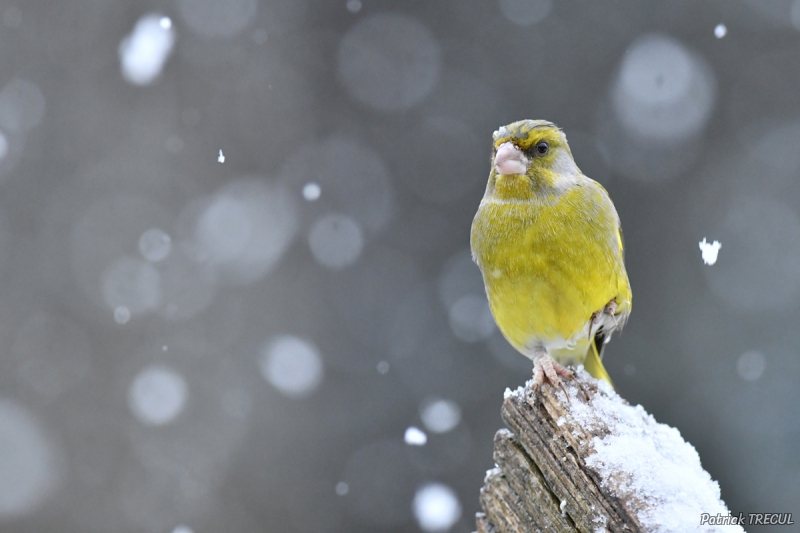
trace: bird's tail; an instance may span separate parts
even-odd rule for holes
[[[588,373],[597,379],[604,380],[614,387],[613,383],[602,362],[600,355],[604,340],[602,335],[598,334],[592,341],[585,360],[584,363],[584,367]]]

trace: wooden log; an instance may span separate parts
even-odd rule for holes
[[[607,385],[579,370],[574,381],[564,382],[564,391],[546,385],[534,392],[529,383],[513,392],[507,390],[502,408],[502,417],[508,428],[499,430],[495,437],[494,454],[495,468],[488,471],[480,495],[481,512],[476,517],[477,533],[579,532],[588,533],[606,532],[697,531],[717,531],[701,527],[701,513],[721,516],[729,513],[719,497],[719,487],[702,468],[695,449],[683,440],[677,430],[658,423],[639,406],[630,406]],[[738,526],[725,526],[719,531],[744,531]]]

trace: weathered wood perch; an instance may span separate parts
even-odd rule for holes
[[[565,383],[566,393],[548,386],[534,393],[529,384],[514,391],[507,390],[502,408],[502,417],[509,429],[500,429],[495,436],[494,460],[497,466],[487,473],[479,498],[483,511],[476,516],[477,533],[577,532],[639,532],[744,531],[738,526],[701,526],[701,513],[723,517],[729,512],[720,498],[719,487],[702,468],[696,450],[683,440],[677,430],[656,422],[641,406],[632,407],[609,387],[580,370],[575,381]]]

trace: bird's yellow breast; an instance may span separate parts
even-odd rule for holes
[[[496,196],[485,198],[473,222],[471,241],[474,256],[482,271],[492,312],[499,327],[511,344],[524,353],[532,343],[574,339],[592,317],[614,298],[622,313],[630,309],[630,289],[624,265],[618,219],[612,203],[604,190],[595,181],[583,178],[566,190],[525,201],[502,200]],[[588,345],[588,339],[575,348],[581,361]]]

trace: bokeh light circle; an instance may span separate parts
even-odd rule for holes
[[[800,30],[800,0],[793,0],[790,10],[789,18],[792,25],[796,30]]]
[[[308,239],[313,256],[321,265],[337,270],[349,266],[356,262],[364,245],[364,238],[360,227],[356,220],[349,216],[337,214],[331,214],[318,219],[311,228]]]
[[[0,402],[0,441],[2,448],[0,455],[0,518],[12,518],[22,516],[29,513],[42,502],[54,487],[57,480],[57,466],[54,450],[44,430],[34,416],[25,409],[3,398]]]
[[[261,350],[259,364],[262,375],[271,384],[286,396],[301,398],[310,395],[320,384],[323,378],[323,365],[322,358],[318,349],[311,341],[290,335],[285,335],[277,338],[264,345]]]
[[[296,234],[297,214],[294,200],[282,188],[271,186],[260,180],[254,179],[234,182],[220,189],[210,200],[197,221],[195,237],[211,264],[215,265],[225,280],[238,284],[248,284],[266,275],[282,256]]]
[[[125,307],[135,316],[157,308],[161,301],[161,281],[159,272],[153,265],[137,258],[124,256],[109,265],[103,275],[102,288],[103,296],[108,307],[115,310],[120,307]]]
[[[398,111],[408,109],[421,102],[435,88],[441,69],[441,53],[439,45],[427,28],[416,20],[402,15],[390,14],[378,14],[363,19],[350,29],[341,41],[338,48],[337,63],[338,77],[349,95],[358,102],[381,111]]]
[[[413,511],[421,530],[428,532],[443,532],[448,530],[461,518],[462,508],[456,493],[448,486],[438,483],[433,483],[420,488],[414,496],[413,505]]]
[[[254,222],[248,215],[247,208],[242,200],[230,197],[221,196],[212,203],[203,215],[198,224],[198,233],[201,243],[205,245],[216,262],[222,263],[234,260],[245,252],[254,230]]]
[[[0,130],[0,162],[4,159],[8,153],[10,146],[7,138],[4,133]]]
[[[436,398],[428,398],[422,404],[420,408],[420,415],[424,425],[430,431],[434,433],[445,433],[450,431],[460,424],[461,416],[461,410],[458,404],[451,400]]]
[[[113,312],[113,317],[116,322],[121,325],[127,324],[131,318],[131,313],[129,309],[125,306],[117,306]]]
[[[506,19],[519,26],[526,27],[537,23],[545,19],[552,9],[553,5],[551,0],[499,0],[500,11]]]
[[[185,320],[190,318],[209,307],[214,300],[217,289],[217,275],[214,266],[204,258],[202,253],[194,243],[184,242],[177,243],[174,251],[170,253],[158,266],[161,279],[161,289],[162,296],[159,314],[163,317],[170,320]]]
[[[143,369],[134,379],[130,386],[128,396],[128,404],[131,411],[141,422],[147,425],[164,425],[170,423],[184,410],[188,397],[188,387],[183,376],[171,369],[160,365],[152,365]]]
[[[748,351],[739,356],[736,363],[736,369],[739,376],[746,381],[757,381],[762,375],[766,366],[766,358],[761,352],[755,351]]]
[[[496,325],[485,295],[466,295],[459,298],[449,309],[449,316],[451,329],[456,337],[467,342],[478,342],[490,338],[496,329]]]
[[[467,342],[476,342],[489,339],[497,328],[488,303],[480,271],[471,258],[470,250],[463,250],[450,258],[444,266],[438,282],[438,290],[442,303],[447,311],[451,330],[456,337]]]
[[[147,197],[135,195],[119,195],[99,199],[87,207],[83,202],[79,204],[80,219],[71,224],[71,238],[68,242],[73,276],[89,300],[103,310],[103,317],[110,310],[125,305],[133,315],[143,314],[156,309],[161,299],[161,275],[157,268],[139,256],[138,242],[143,232],[154,226],[167,227],[171,218],[167,210]],[[76,299],[73,305],[82,303],[81,299]]]
[[[343,138],[331,138],[302,146],[290,156],[280,173],[282,184],[291,190],[300,192],[309,203],[304,206],[303,213],[325,215],[337,213],[353,217],[367,235],[373,235],[382,230],[393,215],[393,192],[387,167],[379,155],[365,144],[353,139]]]
[[[38,125],[45,116],[46,99],[37,85],[25,79],[14,78],[0,92],[0,127],[11,132],[26,132]]]
[[[629,133],[657,141],[676,140],[697,134],[706,124],[713,108],[715,97],[715,80],[706,63],[674,38],[658,34],[651,34],[640,38],[634,42],[626,52],[619,69],[617,80],[612,89],[612,100],[616,116]]]
[[[313,182],[308,182],[303,188],[302,193],[304,198],[308,201],[315,201],[320,198],[321,192],[321,188],[317,183]]]
[[[171,237],[161,229],[157,228],[151,228],[144,232],[140,237],[138,243],[138,247],[140,252],[144,258],[153,263],[162,261],[168,256],[171,250]]]

